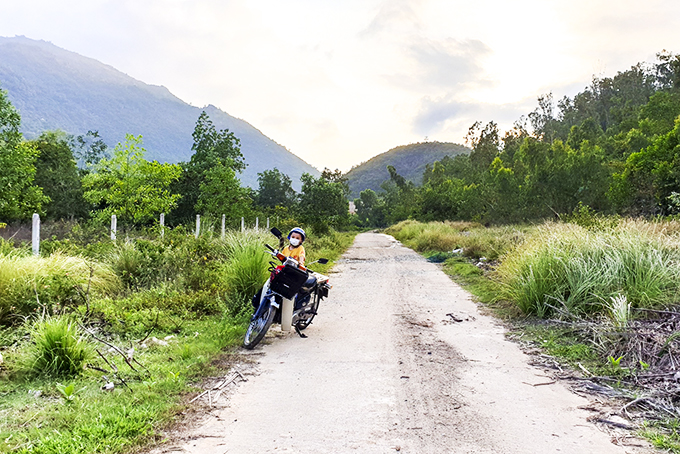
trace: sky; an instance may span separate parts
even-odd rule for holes
[[[612,76],[640,62],[653,62],[662,49],[680,53],[680,3],[676,0],[273,0],[9,0],[0,0],[0,37],[22,36],[48,41],[60,47],[96,59],[146,83],[164,86],[184,101],[198,107],[210,104],[246,121],[315,167],[346,170],[394,147],[416,142],[431,141],[463,143],[468,129],[475,121],[495,121],[503,131],[536,107],[537,96],[552,92],[555,99],[580,93],[594,77]]]

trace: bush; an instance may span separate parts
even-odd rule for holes
[[[105,265],[78,257],[72,257],[57,253],[44,257],[25,255],[18,252],[8,255],[0,255],[0,323],[5,324],[12,322],[12,317],[30,314],[47,307],[50,312],[58,312],[64,308],[82,302],[82,293],[89,287],[92,294],[105,294],[113,292],[118,288],[119,282],[114,273]]]
[[[45,375],[53,377],[68,377],[78,375],[83,371],[85,363],[91,356],[91,348],[81,334],[75,322],[64,316],[53,317],[47,316],[36,321],[29,330],[31,342],[27,355],[26,368],[32,375]]]
[[[595,231],[571,224],[545,224],[524,244],[505,256],[498,272],[505,289],[505,296],[516,303],[523,312],[547,317],[557,310],[577,314],[587,314],[607,312],[613,298],[624,296],[633,307],[652,308],[675,302],[680,286],[680,242],[677,237],[659,233],[660,227],[641,222],[620,223],[616,228],[602,231]]]
[[[223,268],[224,278],[228,295],[227,301],[228,309],[232,314],[236,314],[248,307],[252,296],[257,292],[269,276],[268,269],[271,256],[266,253],[264,244],[267,233],[248,232],[244,234],[232,234],[225,238],[225,247],[229,252],[229,259]],[[275,239],[270,233],[268,237]]]
[[[511,248],[524,241],[525,231],[512,227],[500,227],[486,228],[477,223],[465,222],[434,222],[424,223],[410,220],[401,222],[387,229],[386,233],[390,234],[407,246],[419,252],[450,252],[455,249],[462,249],[463,255],[472,258],[478,258],[485,257],[490,260],[494,260]]]

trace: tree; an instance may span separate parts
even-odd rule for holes
[[[371,188],[360,192],[360,197],[354,200],[358,218],[361,225],[368,227],[386,227],[385,208],[385,204]]]
[[[496,123],[491,121],[483,129],[480,122],[475,122],[469,129],[465,140],[472,148],[470,155],[470,160],[472,164],[480,170],[486,170],[498,154],[500,147],[500,140],[498,127]]]
[[[302,190],[300,194],[300,202],[299,206],[301,219],[312,226],[317,233],[323,233],[327,231],[330,226],[337,227],[347,224],[349,217],[349,204],[345,196],[345,189],[342,183],[330,181],[322,177],[316,178],[306,172],[301,176],[302,186]]]
[[[103,158],[108,158],[107,146],[97,131],[90,130],[84,135],[80,135],[75,137],[71,137],[70,142],[70,146],[73,151],[73,155],[76,160],[78,167],[86,173]]]
[[[173,191],[180,193],[182,197],[173,213],[176,218],[186,220],[193,218],[196,213],[196,207],[200,194],[200,186],[206,176],[206,172],[220,163],[230,168],[236,173],[243,171],[246,166],[240,147],[239,139],[231,132],[226,129],[218,131],[204,110],[198,119],[192,136],[194,140],[192,147],[193,155],[188,163],[182,163],[182,174],[180,179],[173,187]]]
[[[534,132],[535,137],[550,143],[556,138],[556,120],[554,115],[553,100],[552,92],[538,97],[538,107],[532,112],[528,116]]]
[[[150,162],[144,159],[145,149],[141,147],[142,137],[127,134],[125,143],[118,143],[110,159],[102,159],[94,168],[94,172],[84,177],[83,182],[85,199],[96,206],[96,215],[101,219],[106,219],[115,213],[122,223],[137,224],[146,222],[163,212],[167,212],[175,206],[181,195],[171,193],[169,189],[171,183],[177,180],[181,173],[181,168],[175,164],[161,164],[156,161]]]
[[[240,181],[236,176],[234,170],[221,162],[218,162],[214,167],[205,172],[205,176],[204,180],[200,185],[199,197],[196,206],[197,211],[209,215],[217,217],[225,214],[227,221],[232,221],[248,214],[250,210],[251,200],[247,190],[240,185]]]
[[[293,188],[291,179],[286,175],[282,173],[276,168],[269,170],[265,170],[258,174],[258,180],[259,186],[257,192],[257,202],[261,207],[268,208],[273,208],[279,206],[289,208],[295,203],[296,194]]]
[[[336,183],[340,185],[346,198],[348,198],[351,192],[349,187],[348,178],[338,169],[333,171],[325,167],[321,174],[321,178],[331,183]]]
[[[34,212],[41,213],[43,204],[50,200],[43,194],[42,189],[34,184],[34,180],[36,172],[35,164],[38,154],[34,146],[24,142],[20,129],[20,116],[7,97],[5,91],[0,90],[0,170],[0,221],[24,220],[30,218]]]
[[[387,220],[390,224],[414,217],[419,209],[418,191],[412,181],[408,181],[401,175],[396,170],[393,166],[388,165],[387,169],[390,175],[390,180],[387,180],[381,184],[381,189],[385,191],[383,196],[386,207]]]
[[[45,216],[50,219],[80,218],[86,216],[88,212],[88,208],[83,197],[83,191],[80,176],[69,143],[68,137],[64,132],[52,131],[45,132],[37,139],[31,142],[39,154],[36,164],[36,170],[35,183],[42,188],[44,194],[50,198],[50,202],[45,205]]]
[[[633,214],[669,214],[676,210],[673,194],[680,192],[680,116],[675,123],[675,128],[666,134],[658,137],[646,148],[629,156],[623,173],[616,176],[616,180],[611,190],[612,196],[620,206],[620,208]]]

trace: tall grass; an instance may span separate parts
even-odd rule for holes
[[[28,371],[34,375],[43,375],[53,377],[70,377],[80,374],[83,370],[85,363],[91,356],[92,348],[83,337],[75,322],[64,316],[46,316],[37,320],[29,330],[31,341],[25,365]]]
[[[595,231],[571,224],[544,224],[523,244],[506,255],[497,271],[504,285],[505,297],[515,302],[523,312],[544,317],[558,311],[579,315],[606,311],[612,300],[623,297],[633,307],[653,308],[677,302],[680,289],[680,241],[675,234],[667,235],[660,224],[637,221],[626,221],[610,229]]]
[[[47,257],[39,257],[17,253],[6,255],[0,255],[0,323],[9,323],[13,315],[24,315],[35,312],[42,307],[63,306],[81,303],[82,296],[77,289],[85,292],[88,287],[91,294],[102,294],[113,291],[118,288],[119,282],[112,270],[106,265],[79,257],[69,256],[59,253],[55,253]]]
[[[392,235],[407,246],[419,252],[449,252],[453,250],[462,249],[462,254],[467,257],[476,258],[485,257],[490,260],[495,260],[509,249],[524,241],[528,227],[507,226],[486,228],[477,223],[467,222],[436,222],[422,223],[417,221],[409,220],[399,223],[387,229],[386,233]]]

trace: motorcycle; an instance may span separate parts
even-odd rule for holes
[[[277,249],[265,244],[268,249],[268,253],[281,262],[280,266],[270,260],[270,277],[265,283],[260,291],[253,298],[253,305],[255,310],[246,332],[243,345],[247,349],[252,349],[263,339],[266,333],[274,322],[281,323],[283,329],[288,328],[288,322],[301,337],[308,337],[301,332],[309,326],[317,313],[320,301],[328,296],[329,291],[332,287],[329,283],[329,277],[313,271],[299,263],[293,258],[285,256]],[[279,249],[284,247],[284,236],[276,227],[270,231],[279,239]],[[328,260],[322,258],[312,263],[326,264]],[[293,308],[291,317],[290,311],[291,301]]]

